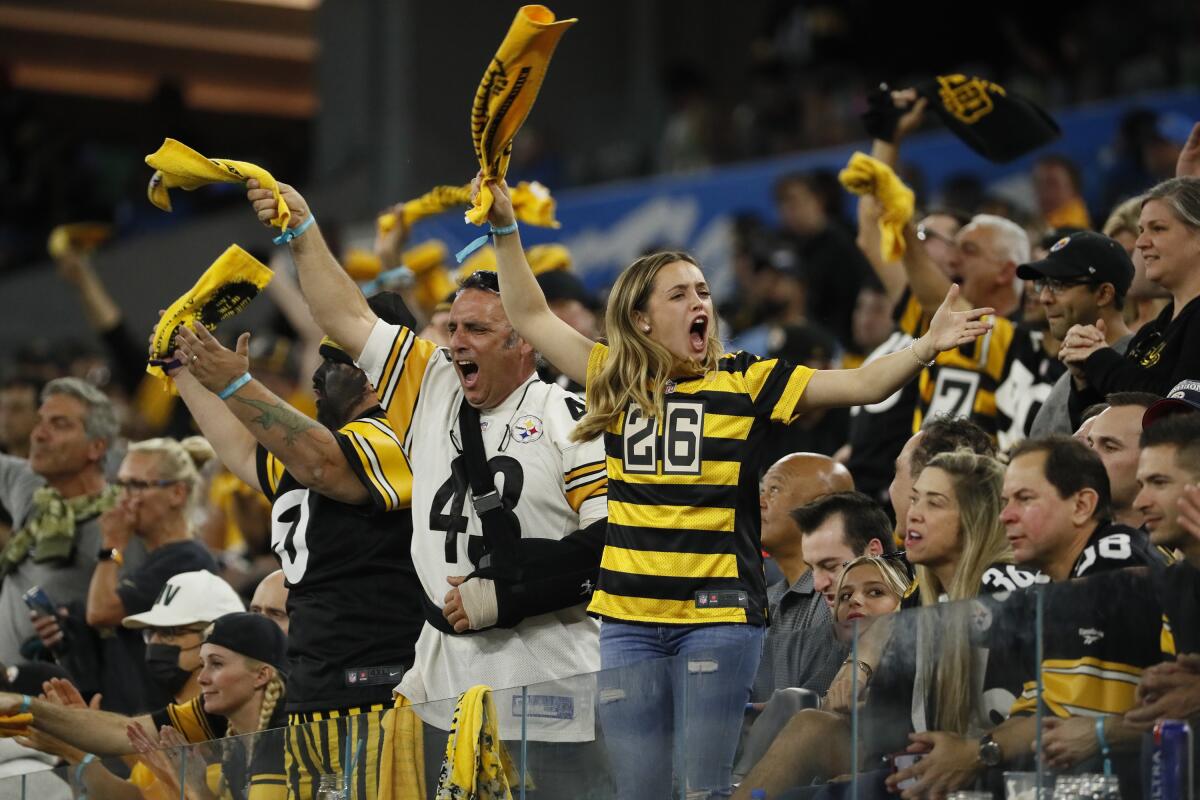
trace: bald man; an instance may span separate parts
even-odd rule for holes
[[[268,618],[281,628],[285,635],[289,632],[290,619],[287,610],[288,590],[285,583],[283,570],[276,570],[262,579],[256,588],[250,603],[250,612],[264,616]]]
[[[845,467],[827,456],[810,453],[795,453],[783,457],[768,469],[762,481],[760,503],[762,546],[782,570],[784,577],[767,587],[770,621],[759,672],[755,682],[754,700],[765,701],[777,688],[800,687],[823,693],[841,664],[835,648],[811,647],[806,633],[813,628],[832,631],[829,611],[821,595],[814,590],[812,573],[804,559],[801,533],[790,515],[790,511],[825,495],[854,489],[853,479]]]

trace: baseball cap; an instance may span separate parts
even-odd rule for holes
[[[152,627],[178,627],[210,622],[224,615],[245,610],[243,603],[233,588],[225,581],[211,572],[201,570],[174,575],[166,581],[150,611],[125,617],[122,621],[123,627],[137,629]]]
[[[1143,416],[1142,425],[1143,429],[1148,427],[1156,421],[1166,416],[1178,413],[1200,411],[1200,380],[1184,380],[1179,383],[1167,394],[1165,398],[1154,403],[1147,408]]]
[[[592,294],[587,290],[582,281],[576,274],[559,269],[539,273],[536,279],[544,294],[548,303],[558,300],[576,300],[593,312],[600,310],[600,304]]]
[[[206,643],[224,647],[238,654],[269,664],[277,670],[286,673],[288,666],[286,656],[287,643],[286,638],[279,626],[263,615],[239,611],[223,615],[215,620],[205,639]]]
[[[1091,284],[1112,283],[1119,295],[1124,297],[1133,279],[1134,267],[1130,258],[1122,246],[1111,238],[1091,231],[1079,231],[1059,239],[1050,247],[1047,256],[1042,260],[1019,266],[1017,270],[1018,277],[1025,280],[1052,279],[1082,279]]]

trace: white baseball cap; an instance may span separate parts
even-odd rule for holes
[[[245,611],[245,607],[236,592],[226,581],[207,570],[176,574],[167,580],[150,610],[142,613],[125,617],[122,621],[123,627],[137,629],[151,627],[160,628],[185,626],[212,622],[225,614]]]

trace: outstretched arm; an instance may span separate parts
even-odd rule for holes
[[[367,491],[351,468],[334,435],[329,429],[290,406],[259,382],[252,379],[222,402],[226,410],[234,416],[238,424],[281,461],[296,481],[320,494],[345,503],[362,504],[369,499]],[[195,333],[182,326],[178,334],[180,362],[188,365],[186,370],[209,392],[217,393],[248,372],[248,346],[250,334],[245,332],[239,339],[236,352],[225,347],[202,325],[197,324]],[[251,485],[259,485],[257,477]]]
[[[966,344],[985,334],[993,325],[981,318],[995,312],[990,308],[955,311],[959,290],[958,285],[951,285],[933,318],[927,333],[913,342],[912,347],[878,358],[853,370],[819,370],[813,374],[797,406],[797,411],[868,404],[881,401],[917,375],[925,362],[931,361],[941,352]]]
[[[291,240],[289,247],[296,266],[301,287],[313,316],[319,326],[357,360],[364,348],[377,319],[358,287],[333,256],[321,234],[318,224],[314,222],[303,234]],[[272,192],[261,188],[254,179],[247,182],[248,196],[260,221],[267,225],[276,214],[276,204]],[[293,230],[312,216],[304,198],[292,187],[281,183],[279,188],[292,214]]]
[[[589,356],[594,343],[561,320],[551,311],[526,259],[518,233],[496,236],[497,268],[503,305],[509,320],[519,333],[557,369],[580,385],[585,383]],[[494,201],[488,218],[493,227],[502,228],[513,224],[515,219],[507,185],[502,181],[492,186]]]

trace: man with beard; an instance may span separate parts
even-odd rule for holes
[[[321,346],[322,362],[312,377],[317,401],[317,422],[301,414],[248,374],[249,333],[241,335],[235,352],[223,346],[201,325],[194,331],[181,329],[176,358],[182,366],[170,371],[185,403],[227,467],[250,486],[260,488],[272,502],[272,547],[281,562],[289,591],[287,609],[290,619],[286,700],[290,724],[286,763],[290,791],[301,797],[314,796],[318,776],[345,771],[341,747],[319,747],[326,740],[342,742],[348,734],[363,751],[351,782],[353,798],[374,798],[379,760],[381,711],[391,706],[391,688],[412,662],[415,642],[424,620],[418,583],[410,555],[412,472],[370,383],[341,347],[327,339]],[[383,293],[370,299],[371,309],[381,318],[397,324],[416,324],[396,294]]]

